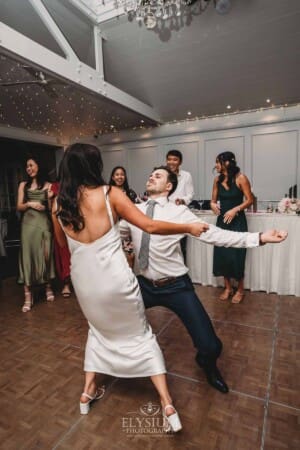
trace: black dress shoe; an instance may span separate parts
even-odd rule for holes
[[[213,387],[222,393],[228,393],[229,389],[216,365],[216,363],[205,364],[201,361],[200,360],[199,355],[196,356],[196,361],[200,367],[204,370],[208,383]]]
[[[222,393],[228,393],[229,389],[218,369],[216,366],[213,368],[209,368],[203,367],[204,372],[205,372],[208,383],[213,387]]]

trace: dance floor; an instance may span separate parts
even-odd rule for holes
[[[189,337],[179,320],[170,312],[162,308],[151,310],[147,314],[165,355],[171,394],[182,419],[183,431],[175,435],[163,433],[157,412],[158,397],[149,379],[98,379],[106,384],[106,395],[93,405],[88,416],[80,416],[78,403],[83,383],[82,365],[87,326],[75,298],[64,299],[58,294],[54,303],[47,303],[42,299],[36,302],[31,312],[25,314],[21,312],[22,290],[13,279],[3,280],[0,292],[0,448],[7,450],[16,449],[125,450],[271,450],[280,449],[299,450],[300,443],[300,298],[248,292],[242,304],[234,305],[217,300],[220,290],[216,288],[197,286],[197,291],[211,317],[224,346],[219,366],[230,388],[230,394],[221,394],[208,385],[202,371],[194,361],[195,350]]]

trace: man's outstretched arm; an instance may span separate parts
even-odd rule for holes
[[[251,248],[266,244],[267,243],[280,243],[286,239],[288,234],[287,231],[281,230],[277,230],[273,229],[262,232],[239,232],[224,230],[220,228],[213,225],[209,225],[209,229],[198,238],[200,241],[207,243],[217,246],[225,247],[246,248]]]

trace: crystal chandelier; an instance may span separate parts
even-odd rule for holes
[[[156,27],[158,23],[174,17],[178,18],[183,15],[185,8],[197,2],[205,5],[202,9],[206,8],[211,0],[115,0],[116,8],[123,7],[125,13],[130,16],[134,16],[139,23],[143,22],[148,29],[152,29]],[[223,14],[229,11],[230,7],[230,0],[213,0],[214,6],[219,13]]]

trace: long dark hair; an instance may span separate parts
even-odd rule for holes
[[[87,186],[95,188],[106,184],[102,176],[103,164],[99,149],[93,145],[79,143],[68,146],[61,163],[60,172],[60,184],[59,193],[57,198],[58,208],[58,214],[64,226],[71,225],[76,233],[85,227],[85,222],[79,206],[80,194],[80,188]]]
[[[234,153],[233,153],[229,151],[226,151],[219,154],[216,159],[224,166],[227,161],[226,167],[228,179],[227,178],[227,183],[229,187],[231,187],[236,175],[240,172],[240,168],[237,166],[236,159]],[[226,176],[222,173],[221,173],[218,178],[218,184],[220,184],[224,181],[225,177]]]
[[[109,183],[110,186],[117,186],[115,180],[114,182],[113,177],[116,171],[120,169],[124,172],[125,178],[124,183],[122,187],[128,197],[131,198],[130,195],[130,190],[127,177],[127,173],[124,167],[122,166],[117,166],[112,169],[112,170]]]
[[[38,171],[36,176],[37,188],[38,189],[42,189],[47,181],[46,176],[46,170],[43,168],[41,163],[38,157],[34,155],[28,155],[26,158],[25,166],[29,160],[33,160],[37,165],[38,167]],[[27,198],[27,193],[28,189],[30,189],[32,183],[32,179],[27,173],[27,177],[26,182],[24,186],[24,196],[26,200]]]

